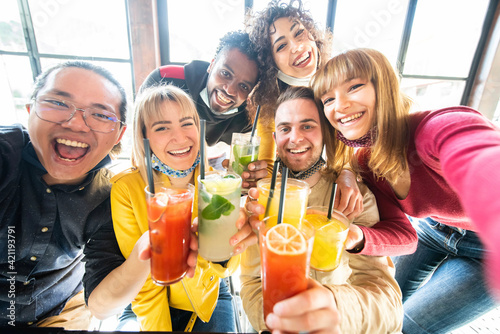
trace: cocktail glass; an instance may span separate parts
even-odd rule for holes
[[[258,160],[259,151],[260,143],[260,137],[254,135],[252,138],[250,134],[242,133],[233,133],[232,138],[230,159],[229,166],[231,170],[239,175],[241,175],[244,171],[248,170],[248,164]]]
[[[348,234],[350,223],[346,216],[334,209],[332,213],[331,219],[327,219],[328,211],[328,207],[322,206],[308,207],[304,221],[306,221],[314,227],[316,232],[315,236],[314,245],[311,257],[311,268],[321,271],[331,271],[337,268],[340,262],[345,246],[346,239]]]
[[[194,186],[190,184],[186,187],[181,188],[161,183],[155,183],[155,187],[156,193],[149,193],[149,186],[145,187],[151,249],[151,278],[156,284],[164,286],[178,282],[183,278],[189,268],[187,262],[191,237],[191,220],[192,206],[194,194]]]
[[[234,253],[234,247],[230,245],[229,240],[238,230],[236,226],[236,222],[239,216],[241,193],[241,186],[242,180],[240,176],[234,173],[227,173],[220,171],[205,172],[205,177],[202,181],[198,176],[199,193],[198,202],[198,220],[199,254],[207,260],[218,262],[228,260]]]
[[[310,193],[310,188],[307,182],[294,179],[287,179],[286,192],[284,208],[284,212],[290,217],[299,217],[301,218],[305,215],[308,201],[308,197]],[[257,184],[257,188],[259,192],[258,203],[262,205],[266,208],[270,191],[271,178],[266,178],[258,181]],[[278,211],[281,188],[281,181],[276,180],[276,183],[273,197],[268,212],[268,216],[278,216]],[[264,217],[264,213],[258,217],[261,221]]]
[[[278,302],[291,297],[307,289],[308,282],[310,257],[312,250],[314,238],[314,228],[306,222],[301,221],[299,217],[291,217],[285,215],[284,222],[280,224],[276,224],[277,216],[267,217],[264,221],[266,225],[259,228],[259,237],[261,260],[261,272],[263,299],[264,319],[272,312],[274,305]]]

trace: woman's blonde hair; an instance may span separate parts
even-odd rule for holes
[[[181,112],[180,118],[185,117],[192,117],[199,132],[200,123],[198,114],[195,106],[190,96],[181,89],[171,85],[161,85],[148,88],[144,90],[136,97],[135,106],[135,110],[133,128],[133,135],[134,139],[131,159],[132,165],[138,168],[144,181],[147,182],[147,174],[145,160],[145,152],[143,140],[146,136],[146,125],[151,123],[156,120],[161,119],[164,108],[163,103],[168,102],[176,103],[179,105]],[[160,177],[154,172],[155,181]]]
[[[375,109],[375,116],[376,136],[370,149],[371,153],[368,166],[375,176],[385,178],[390,182],[395,182],[408,167],[406,153],[409,140],[409,113],[412,102],[400,89],[398,75],[385,56],[381,53],[372,49],[353,49],[338,55],[328,61],[325,66],[316,72],[311,83],[316,99],[319,99],[330,90],[348,80],[358,78],[369,80],[374,86],[376,98]],[[337,131],[332,127],[330,128],[335,134],[332,141],[326,143],[327,162],[330,168],[338,171],[348,162],[358,169],[357,161],[351,161],[355,150],[347,146],[337,139]]]

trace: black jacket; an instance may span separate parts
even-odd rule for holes
[[[209,146],[216,145],[220,140],[230,145],[233,132],[243,133],[251,131],[252,125],[245,103],[239,107],[237,113],[226,115],[218,115],[214,114],[201,98],[200,93],[206,86],[208,75],[207,70],[210,64],[208,62],[195,60],[183,66],[175,65],[166,65],[156,69],[150,73],[140,88],[142,90],[148,87],[160,84],[171,84],[182,89],[190,95],[195,103],[200,118],[206,120],[206,139]]]

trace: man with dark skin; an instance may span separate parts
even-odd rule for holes
[[[231,145],[232,133],[245,133],[251,131],[252,125],[251,117],[247,107],[247,98],[259,81],[259,70],[257,64],[256,54],[252,47],[247,33],[235,31],[228,33],[222,37],[214,57],[211,62],[195,60],[183,66],[177,65],[166,65],[152,71],[141,86],[141,90],[147,87],[162,84],[172,84],[186,91],[192,98],[195,103],[200,118],[206,120],[206,141],[209,146],[216,145],[219,141]],[[265,161],[257,161],[249,165],[249,171],[243,173],[243,189],[254,185],[256,180],[267,176],[267,165]]]

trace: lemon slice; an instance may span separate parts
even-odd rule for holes
[[[159,206],[166,207],[168,204],[169,198],[168,194],[167,194],[163,192],[155,194],[155,198],[156,202]]]
[[[280,255],[296,255],[300,254],[305,253],[307,248],[307,244],[305,238],[301,232],[295,227],[289,224],[285,223],[281,223],[270,228],[266,234],[266,245],[269,250]]]
[[[343,231],[347,229],[345,225],[340,221],[334,218],[329,221],[327,217],[323,215],[319,214],[309,214],[304,217],[315,229],[317,232],[321,232],[329,234],[330,233],[338,233]]]
[[[231,177],[208,179],[200,180],[205,186],[208,192],[212,194],[227,195],[237,190],[241,183],[241,178],[237,178],[232,175],[226,175]]]

